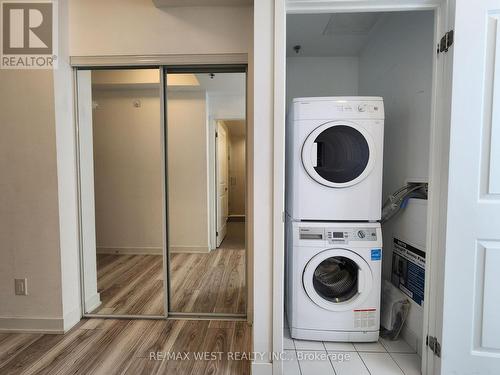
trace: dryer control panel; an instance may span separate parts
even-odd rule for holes
[[[336,228],[334,229],[326,229],[326,238],[329,244],[333,244],[346,243],[350,241],[376,241],[377,237],[376,228]]]

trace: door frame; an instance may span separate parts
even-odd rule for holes
[[[286,49],[286,14],[361,12],[386,12],[430,10],[434,12],[434,47],[447,30],[448,15],[447,0],[401,0],[397,2],[389,0],[339,1],[333,0],[318,0],[313,2],[305,0],[275,0],[274,13],[274,133],[273,226],[273,306],[272,317],[273,321],[272,344],[273,352],[281,353],[283,349],[284,285],[284,252],[285,248],[284,233],[285,209],[284,205],[285,187],[284,179],[285,161]],[[429,173],[429,196],[428,201],[426,249],[427,247],[425,295],[422,349],[422,374],[438,374],[440,370],[440,361],[426,347],[425,338],[428,333],[440,337],[442,324],[442,301],[439,301],[438,294],[443,282],[440,270],[444,256],[444,250],[441,246],[445,240],[446,216],[443,207],[447,199],[447,179],[448,157],[450,124],[446,117],[450,83],[445,80],[444,73],[445,60],[442,55],[433,53],[433,66]],[[273,361],[273,374],[283,374],[282,361]]]
[[[215,225],[215,237],[216,241],[215,244],[217,249],[225,238],[222,239],[220,244],[218,244],[218,238],[219,230],[218,232],[219,206],[219,183],[220,185],[219,176],[220,161],[219,158],[219,130],[220,123],[224,120],[215,120],[215,160]],[[227,161],[227,169],[226,191],[227,197],[228,211],[229,213],[229,159]],[[229,134],[226,134],[226,149],[227,157],[229,158]],[[226,219],[226,236],[227,234],[227,226],[229,214]]]
[[[224,72],[238,72],[245,73],[246,132],[248,132],[248,102],[249,98],[248,71],[248,55],[240,53],[234,54],[185,54],[145,56],[141,55],[85,56],[70,56],[70,63],[73,73],[74,112],[76,173],[75,178],[77,182],[77,221],[79,264],[81,318],[120,319],[177,319],[224,320],[247,321],[251,315],[249,299],[252,293],[252,285],[249,281],[253,279],[249,276],[250,265],[249,253],[253,253],[252,249],[248,249],[248,222],[254,218],[249,216],[248,206],[246,207],[245,250],[246,314],[190,313],[171,313],[169,304],[170,298],[170,288],[168,252],[168,183],[167,179],[168,165],[166,149],[167,139],[166,96],[165,77],[166,71],[183,72],[188,72],[196,69],[196,73],[213,71]],[[160,76],[160,93],[162,165],[163,185],[162,191],[163,203],[162,219],[163,223],[163,242],[162,246],[164,285],[164,315],[131,315],[93,314],[85,312],[85,279],[83,245],[81,186],[78,109],[78,70],[93,70],[95,69],[158,69]],[[253,144],[249,146],[247,138],[245,142],[246,173],[248,177],[248,160],[253,151]],[[246,178],[246,195],[250,188],[248,178]]]

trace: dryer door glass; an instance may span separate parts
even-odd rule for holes
[[[356,263],[351,259],[340,256],[328,258],[321,262],[316,268],[313,275],[313,286],[317,293],[323,298],[331,302],[339,303],[348,301],[358,294],[358,273],[359,269]]]
[[[357,130],[350,126],[342,125],[328,127],[316,137],[315,142],[317,146],[317,162],[314,168],[319,175],[326,180],[333,183],[346,183],[352,181],[361,175],[365,170],[368,164],[370,157],[370,150],[369,145],[365,137]]]

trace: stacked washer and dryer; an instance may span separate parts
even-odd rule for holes
[[[317,97],[294,99],[287,121],[286,170],[286,208],[287,212],[286,235],[286,302],[291,336],[297,339],[362,342],[377,341],[379,334],[381,279],[382,235],[379,222],[381,215],[384,112],[382,97]]]

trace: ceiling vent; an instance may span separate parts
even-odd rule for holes
[[[380,13],[336,13],[331,16],[322,34],[327,36],[340,35],[359,35],[368,34],[374,27],[381,15]]]

